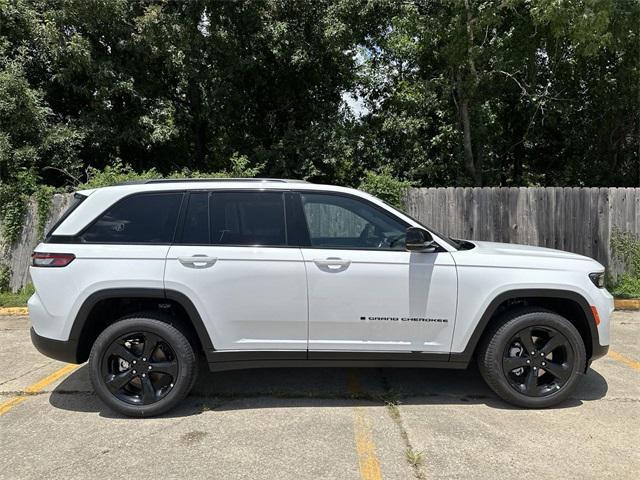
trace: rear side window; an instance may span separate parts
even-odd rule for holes
[[[157,193],[155,194],[140,194],[125,198],[114,205],[87,229],[80,237],[81,241],[91,243],[168,243],[172,241],[183,193]]]
[[[286,233],[285,212],[282,192],[215,192],[211,197],[210,211],[211,225],[211,243],[215,245],[248,245],[283,246],[287,244]]]

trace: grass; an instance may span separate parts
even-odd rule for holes
[[[17,292],[0,291],[0,307],[25,307],[29,298],[34,292],[34,288],[32,284],[28,284],[28,285]]]
[[[423,454],[425,452],[418,452],[411,448],[407,448],[405,451],[405,457],[407,461],[412,467],[412,468],[417,469],[423,465],[425,461]]]

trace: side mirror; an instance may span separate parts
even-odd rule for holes
[[[407,227],[406,234],[405,247],[407,251],[426,252],[432,252],[436,250],[437,244],[435,244],[431,235],[428,231],[418,227]]]

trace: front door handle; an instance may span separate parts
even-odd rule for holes
[[[218,258],[205,255],[201,255],[197,254],[192,256],[181,256],[177,257],[178,261],[183,265],[190,268],[207,268],[213,266],[217,262]]]
[[[346,259],[342,259],[338,257],[329,257],[325,259],[314,259],[313,261],[318,267],[326,269],[333,271],[340,271],[344,270],[350,266],[351,260]]]

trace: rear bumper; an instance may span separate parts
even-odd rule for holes
[[[39,352],[48,357],[61,361],[69,363],[79,363],[77,355],[77,341],[73,340],[65,340],[67,341],[56,340],[41,336],[36,333],[33,327],[30,328],[31,338],[33,344]]]

